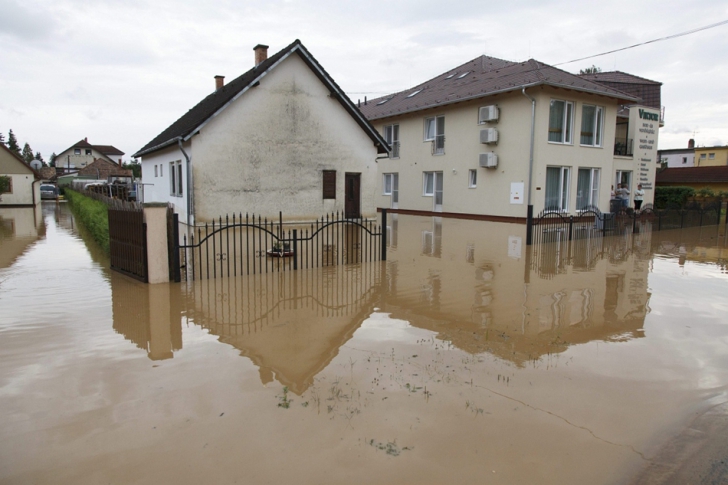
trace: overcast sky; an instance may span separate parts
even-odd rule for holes
[[[214,89],[214,75],[225,75],[227,82],[253,67],[255,44],[268,44],[270,56],[298,37],[354,101],[367,95],[371,98],[410,87],[483,54],[514,61],[533,59],[554,64],[670,35],[728,19],[727,1],[615,0],[608,2],[513,0],[503,2],[418,0],[414,1],[243,1],[155,0],[0,0],[0,132],[6,135],[11,128],[21,144],[27,142],[47,160],[86,136],[91,144],[111,144],[126,153],[125,160]],[[559,67],[574,73],[595,63],[605,71],[616,69],[661,82],[666,119],[659,136],[659,148],[685,147],[693,132],[698,145],[728,145],[728,24],[705,31]]]

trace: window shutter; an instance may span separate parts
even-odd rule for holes
[[[330,170],[323,170],[323,199],[336,199],[336,171]]]

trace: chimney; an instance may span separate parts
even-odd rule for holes
[[[690,149],[694,149],[695,145],[695,140],[691,138],[690,140],[689,138],[688,147]]]
[[[215,80],[215,87],[216,91],[221,89],[224,85],[224,76],[219,75],[215,75],[217,76],[214,76]]]
[[[269,46],[261,44],[257,44],[253,49],[255,53],[255,64],[256,66],[268,59],[267,52]]]
[[[87,137],[85,137],[84,140],[86,142],[88,142]]]

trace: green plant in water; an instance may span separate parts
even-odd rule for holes
[[[290,405],[292,402],[292,400],[288,398],[288,393],[289,391],[287,386],[283,386],[283,396],[278,396],[280,401],[277,406],[285,409],[289,409]]]

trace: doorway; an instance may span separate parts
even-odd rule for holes
[[[345,218],[358,218],[361,216],[360,205],[360,178],[361,174],[357,173],[345,173]]]

